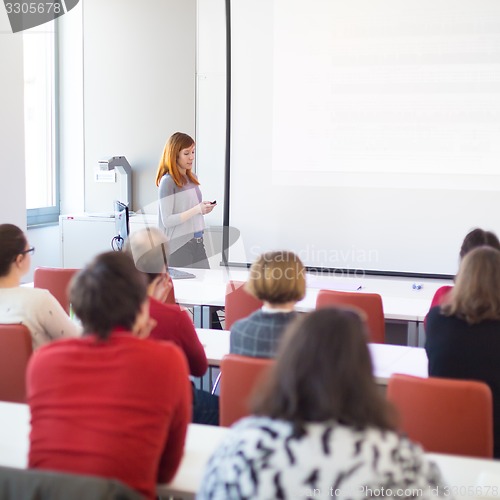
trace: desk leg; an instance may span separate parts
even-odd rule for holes
[[[419,337],[418,332],[418,322],[410,321],[408,322],[407,331],[407,345],[412,347],[416,347],[418,344]]]
[[[203,322],[203,310],[204,306],[193,306],[193,321],[195,328],[202,328],[204,327]]]
[[[212,307],[210,306],[202,306],[202,328],[206,328],[210,329],[212,326],[212,319],[211,321],[212,315]]]
[[[418,341],[418,347],[425,347],[426,336],[425,331],[424,324],[423,322],[419,322],[418,325],[418,337],[417,335]]]
[[[202,328],[211,329],[221,329],[222,327],[218,317],[217,312],[221,307],[215,306],[202,306]]]

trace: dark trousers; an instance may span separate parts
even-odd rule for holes
[[[195,238],[193,238],[169,256],[168,261],[169,266],[174,267],[185,267],[203,269],[208,269],[210,268],[204,244],[202,240],[198,242]]]
[[[219,426],[219,397],[208,392],[195,388],[193,383],[192,385],[193,389],[193,411],[192,422],[194,423]]]

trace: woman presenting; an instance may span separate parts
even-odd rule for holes
[[[216,205],[216,202],[203,201],[197,178],[192,171],[195,155],[195,141],[188,135],[177,131],[167,141],[157,171],[156,184],[159,188],[159,227],[167,234],[171,253],[169,259],[169,265],[176,267],[210,268],[203,241],[203,232],[204,226],[203,215],[210,213]]]

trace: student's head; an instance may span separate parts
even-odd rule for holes
[[[121,327],[132,332],[139,318],[143,319],[148,310],[146,299],[146,281],[144,275],[137,270],[130,256],[122,252],[107,252],[99,255],[74,277],[70,286],[70,301],[75,313],[82,323],[84,333],[93,333],[102,339],[106,339],[114,327]]]
[[[167,259],[168,253],[168,241],[166,236],[160,229],[153,227],[148,227],[131,233],[126,241],[123,251],[132,257],[137,269],[145,274],[149,283],[153,281],[159,276],[167,273],[168,269]]]
[[[262,254],[252,265],[250,269],[249,278],[245,286],[246,290],[251,294],[261,300],[273,304],[284,304],[290,302],[296,302],[302,300],[305,295],[306,286],[305,275],[305,269],[300,259],[293,252],[285,251],[275,251]]]
[[[194,147],[195,143],[192,137],[184,133],[176,132],[166,142],[163,152],[157,171],[156,184],[158,186],[162,177],[166,174],[170,174],[175,183],[180,188],[185,182],[178,168],[178,162],[181,155],[186,154]],[[187,178],[192,182],[196,184],[200,184],[190,169],[186,171]]]
[[[490,246],[481,246],[472,250],[463,257],[457,276],[455,284],[446,303],[441,308],[443,313],[447,315],[456,315],[464,319],[471,324],[478,323],[485,320],[500,320],[500,251]]]
[[[21,273],[25,273],[29,270],[30,262],[30,254],[34,249],[30,248],[25,235],[20,228],[12,224],[0,224],[0,277],[7,276],[12,271],[13,266],[17,266]]]
[[[393,410],[380,395],[373,377],[371,359],[366,340],[367,335],[363,321],[356,311],[349,309],[325,308],[304,315],[293,322],[287,329],[267,384],[259,387],[259,393],[254,396],[253,413],[290,421],[294,426],[296,434],[300,435],[305,423],[335,420],[343,424],[360,428],[371,426],[392,430],[395,426]]]
[[[497,237],[493,232],[487,231],[480,228],[475,228],[467,234],[463,241],[460,251],[460,259],[463,259],[465,255],[473,249],[482,246],[489,246],[494,248],[500,251],[500,242]]]

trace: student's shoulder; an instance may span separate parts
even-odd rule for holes
[[[436,325],[440,325],[444,323],[448,323],[453,321],[457,318],[454,316],[450,316],[443,314],[442,307],[441,305],[436,305],[431,307],[426,317],[426,330],[432,330],[432,327]]]
[[[153,298],[150,298],[150,313],[151,317],[164,325],[167,321],[170,326],[177,326],[175,327],[185,328],[192,325],[192,321],[188,313],[176,304],[167,304],[159,301]]]
[[[151,359],[155,358],[163,360],[167,359],[172,360],[184,358],[184,353],[173,341],[167,340],[161,340],[148,338],[146,339],[141,339],[139,345],[142,350],[147,353],[147,355],[151,357]]]
[[[53,296],[49,291],[45,289],[26,286],[17,287],[8,289],[4,289],[3,294],[4,297],[8,297],[14,299],[29,301],[33,305],[37,303],[41,303],[50,302],[56,300]]]
[[[150,315],[156,312],[173,317],[181,317],[184,312],[177,304],[169,304],[162,302],[152,297],[149,298],[150,310]]]
[[[69,337],[54,340],[41,346],[36,349],[30,359],[30,364],[46,363],[52,366],[58,359],[67,364],[68,357],[74,354],[80,357],[84,345],[89,344],[93,339],[86,337]]]
[[[235,321],[233,326],[240,327],[245,327],[254,325],[255,323],[259,323],[267,320],[267,315],[260,309],[254,311],[247,316],[236,321]]]

